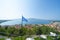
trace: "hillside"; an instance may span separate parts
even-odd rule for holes
[[[9,20],[0,20],[0,23],[8,21]]]

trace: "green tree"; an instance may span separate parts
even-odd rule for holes
[[[37,36],[38,35],[42,34],[41,28],[39,27],[37,27],[36,32]]]
[[[19,31],[19,35],[21,36],[26,35],[26,28],[25,27],[21,27]]]

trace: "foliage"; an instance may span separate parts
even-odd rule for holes
[[[0,40],[6,40],[4,38],[0,38]]]
[[[23,28],[20,28],[19,33],[20,36],[26,35],[26,33],[27,29],[25,27],[21,27]]]
[[[7,36],[11,34],[22,36],[27,35],[36,35],[47,34],[47,35],[51,32],[53,32],[59,34],[60,34],[60,32],[56,31],[54,28],[47,26],[43,25],[43,26],[34,25],[36,26],[32,26],[31,28],[24,27],[26,26],[18,28],[14,27],[16,26],[9,27],[11,26],[5,27],[0,27],[0,32],[5,32],[3,33],[7,34]]]

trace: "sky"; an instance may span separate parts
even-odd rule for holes
[[[22,17],[22,15],[26,18],[33,18],[42,19],[55,20],[60,20],[60,0],[0,0],[0,20],[3,20],[1,19],[6,20],[18,19]]]

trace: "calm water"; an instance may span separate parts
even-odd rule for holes
[[[28,22],[24,21],[23,22],[23,24],[47,24],[51,23],[51,20],[46,20],[34,19],[28,19]],[[10,25],[21,24],[22,22],[20,19],[16,19],[18,20],[13,20],[1,23],[0,25]]]

